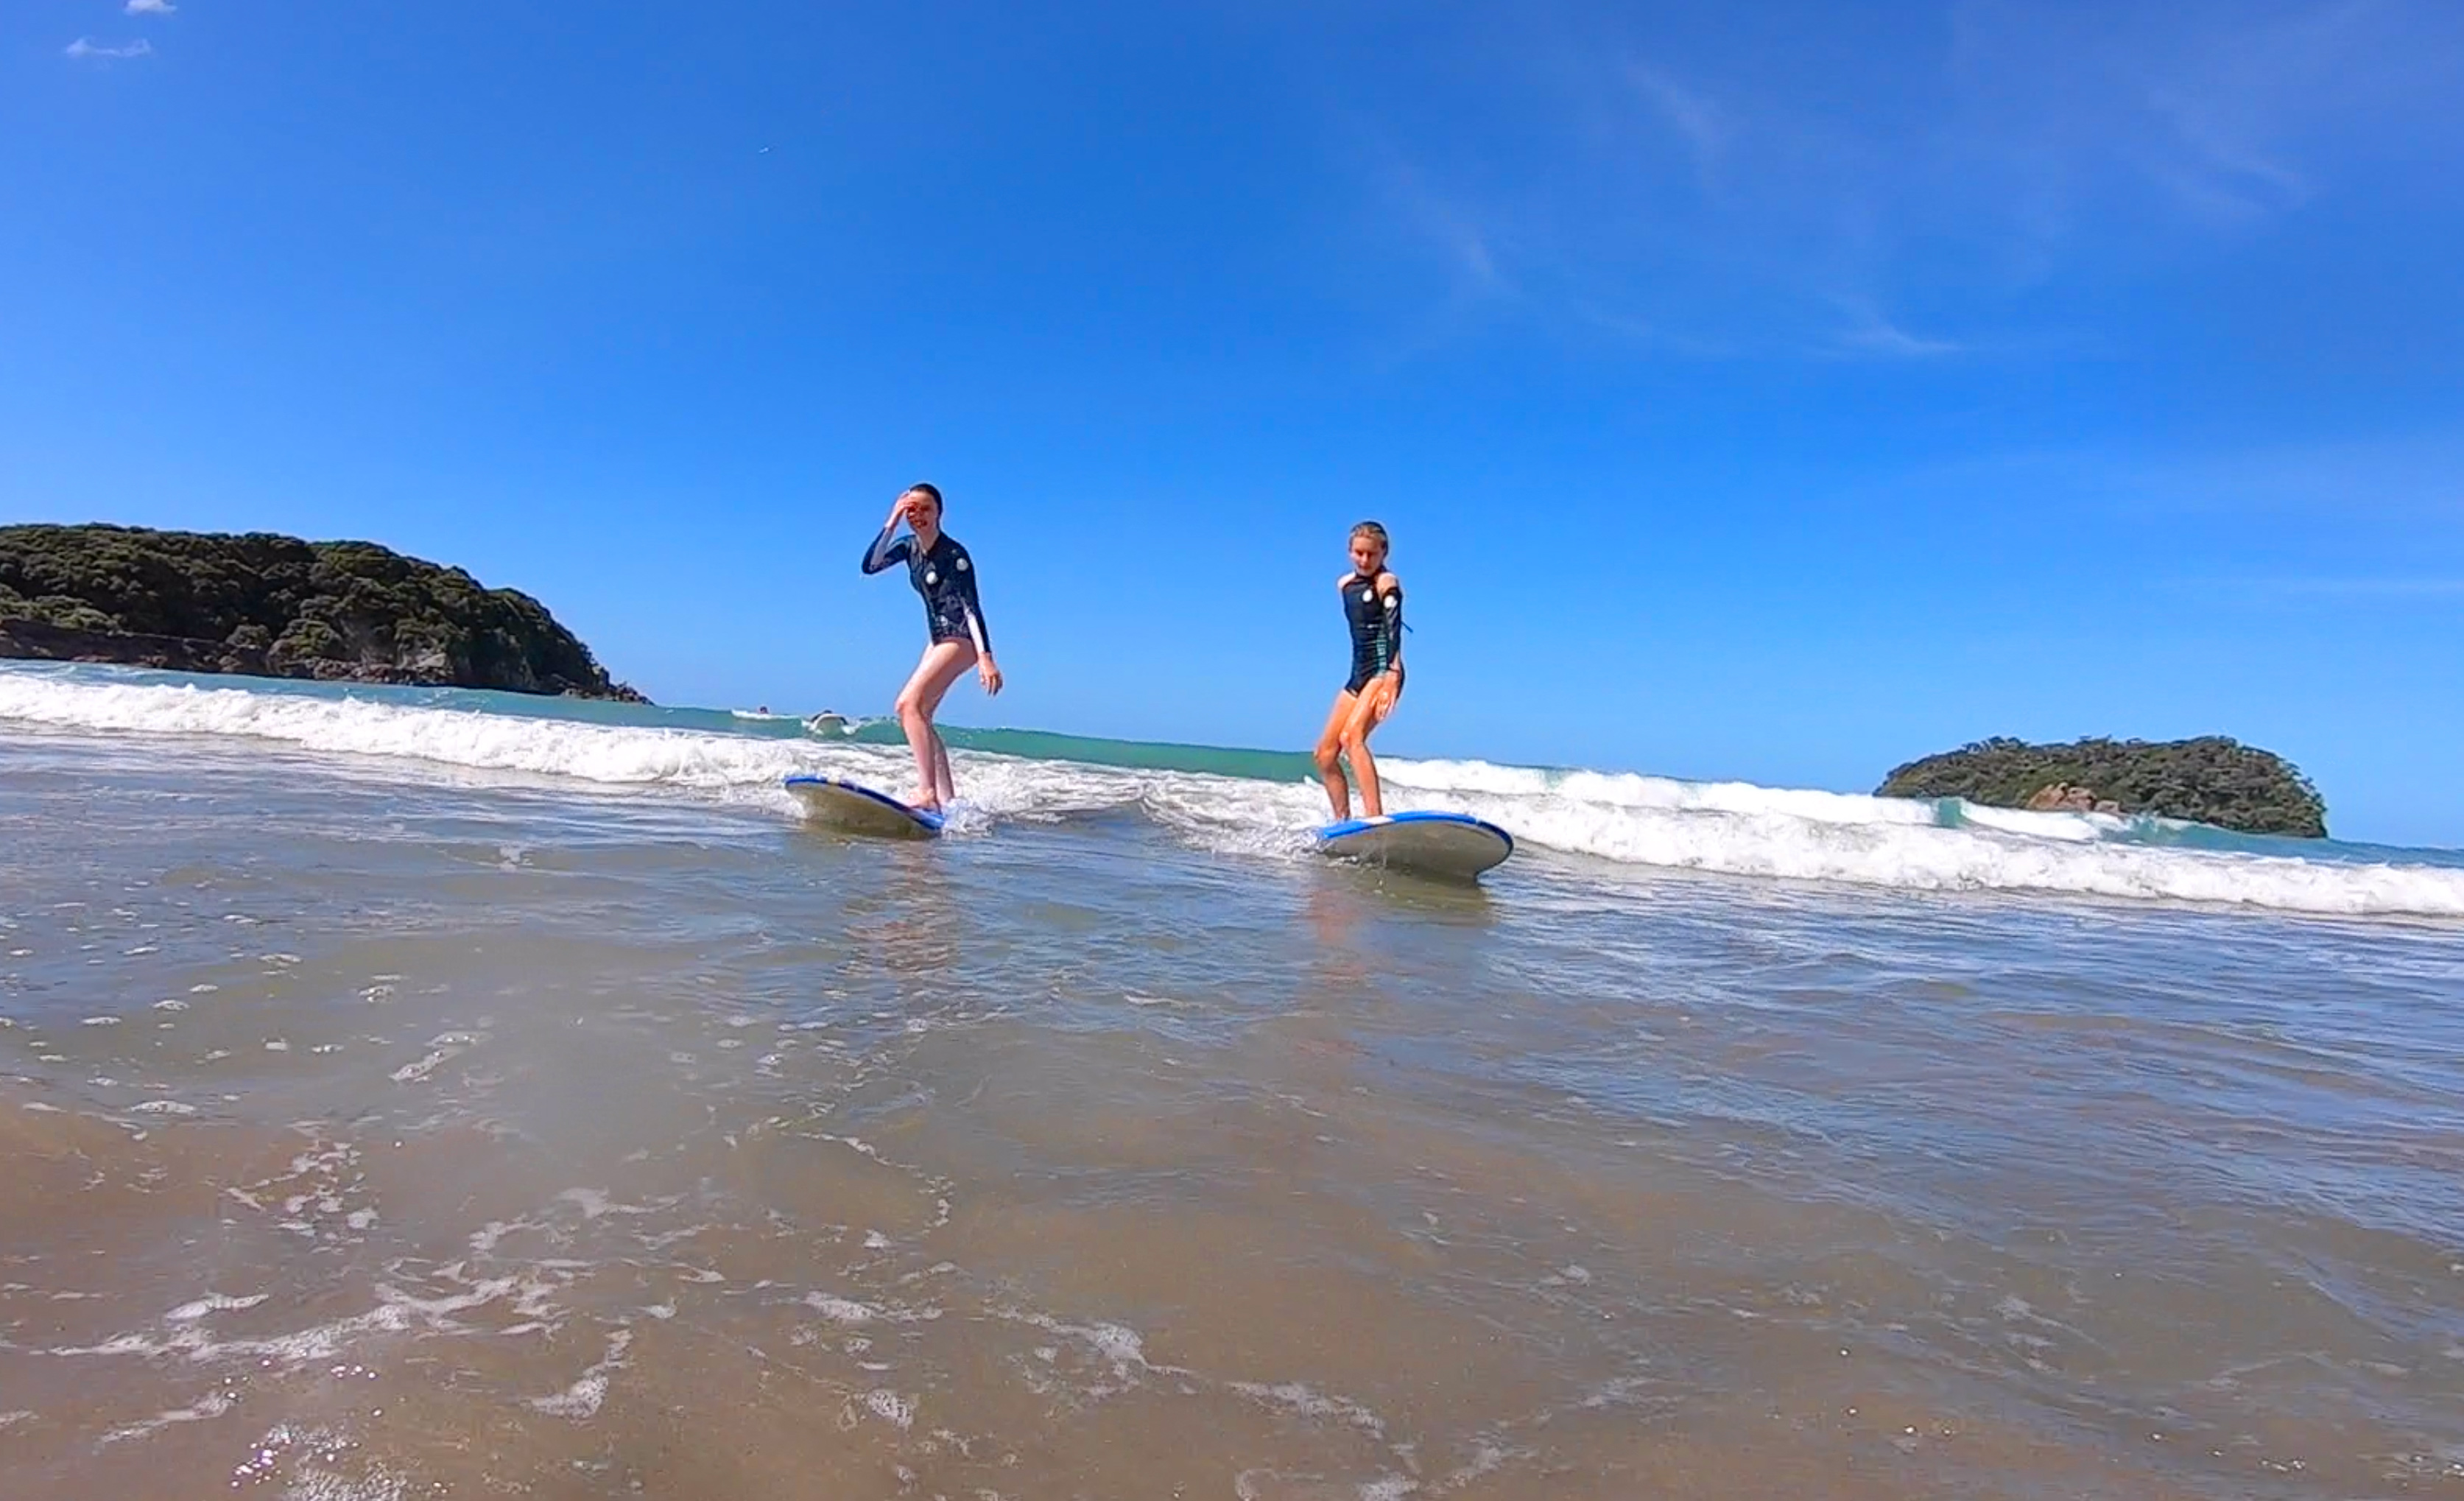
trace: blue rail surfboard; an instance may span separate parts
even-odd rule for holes
[[[1513,850],[1513,839],[1505,829],[1471,815],[1439,811],[1411,811],[1325,825],[1313,831],[1317,850],[1331,857],[1432,875],[1469,879],[1507,859]]]
[[[797,797],[812,820],[845,831],[894,838],[931,838],[942,832],[943,815],[917,808],[859,784],[827,776],[798,774],[784,778],[785,790]]]

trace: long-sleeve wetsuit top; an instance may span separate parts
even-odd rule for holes
[[[962,641],[989,652],[991,643],[979,600],[972,561],[966,549],[946,533],[939,534],[931,547],[919,549],[912,534],[891,540],[892,527],[887,525],[868,549],[862,563],[865,574],[875,574],[902,561],[908,565],[912,584],[923,600],[931,642]]]
[[[1357,695],[1375,677],[1397,665],[1400,654],[1403,627],[1400,585],[1385,575],[1370,576],[1353,573],[1340,585],[1353,651],[1353,664],[1347,691]],[[1381,592],[1377,585],[1381,577],[1388,579],[1388,587]]]

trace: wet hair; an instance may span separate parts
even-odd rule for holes
[[[928,482],[918,482],[909,486],[902,494],[922,494],[928,496],[935,504],[936,511],[944,508],[943,497],[936,486]]]
[[[1391,551],[1391,543],[1387,531],[1379,522],[1373,520],[1363,520],[1354,526],[1349,535],[1352,540],[1367,537],[1375,541],[1382,551]]]

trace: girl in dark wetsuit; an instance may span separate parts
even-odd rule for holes
[[[1382,816],[1382,797],[1367,737],[1393,712],[1403,684],[1401,591],[1398,578],[1385,567],[1390,543],[1385,528],[1374,520],[1354,526],[1349,539],[1353,568],[1338,584],[1353,648],[1352,675],[1337,695],[1314,755],[1336,821],[1351,818],[1351,792],[1344,774],[1345,761],[1359,783],[1365,816]]]
[[[863,572],[870,576],[903,561],[925,607],[930,640],[916,669],[896,699],[896,713],[916,759],[919,790],[911,801],[918,808],[938,811],[956,797],[947,751],[932,720],[942,698],[960,673],[973,665],[987,695],[998,695],[1003,682],[992,652],[978,595],[974,565],[966,549],[939,529],[943,499],[935,485],[920,482],[901,494],[862,562]],[[912,535],[892,539],[902,519],[912,528]]]

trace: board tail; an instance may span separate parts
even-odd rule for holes
[[[1317,849],[1331,857],[1438,876],[1470,879],[1509,858],[1515,846],[1511,835],[1502,828],[1467,814],[1428,811],[1414,811],[1331,824],[1316,830]]]
[[[784,788],[796,796],[813,821],[850,832],[895,838],[930,838],[941,833],[945,821],[941,813],[916,808],[882,792],[843,779],[799,773],[784,779]]]

